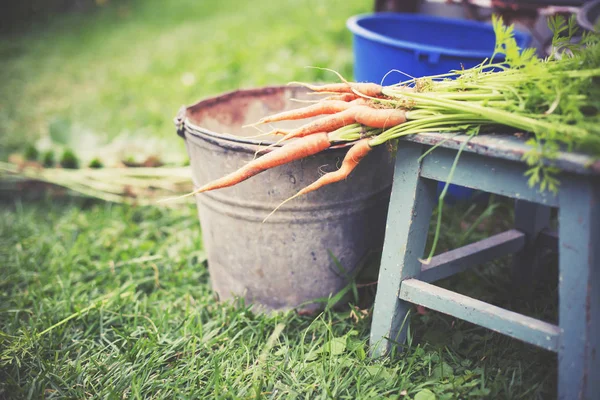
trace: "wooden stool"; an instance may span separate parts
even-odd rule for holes
[[[468,137],[445,134],[421,134],[399,141],[398,149],[370,339],[373,357],[387,354],[394,342],[404,342],[408,325],[407,314],[412,304],[417,304],[470,322],[557,353],[559,374],[558,390],[560,399],[600,399],[600,162],[579,154],[561,153],[555,164],[564,171],[560,175],[560,188],[557,196],[530,188],[524,174],[528,167],[521,159],[528,147],[517,137],[500,135],[481,135],[470,140],[460,156],[452,183],[516,199],[515,228],[489,238],[437,256],[427,265],[421,265],[432,210],[437,201],[436,189],[438,182],[446,180],[458,148]],[[553,244],[559,248],[559,326],[529,317],[435,286],[433,282],[506,254],[516,253],[513,274],[522,281],[531,280],[534,273],[535,253],[539,246]],[[547,230],[551,207],[558,207],[559,236]],[[444,140],[442,144],[419,163],[418,159],[426,149]]]

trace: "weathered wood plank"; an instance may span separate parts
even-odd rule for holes
[[[559,323],[562,333],[558,355],[559,369],[559,378],[558,387],[560,399],[597,399],[600,394],[600,181],[580,177],[562,182],[560,191],[559,230]]]
[[[504,134],[482,134],[470,139],[464,151],[483,155],[487,157],[522,162],[523,155],[531,148],[524,143],[528,137],[518,137],[514,135]],[[556,159],[549,162],[564,171],[587,175],[600,175],[600,161],[588,155],[582,153],[564,152],[559,152]],[[403,137],[400,141],[408,141],[423,144],[428,146],[432,146],[441,143],[440,148],[458,149],[467,139],[468,135],[457,135],[453,133],[441,133],[434,132],[430,133],[424,133]]]
[[[450,276],[474,266],[479,265],[505,255],[517,252],[522,249],[525,244],[525,234],[514,229],[512,229],[471,244],[462,247],[439,255],[432,258],[430,264],[422,266],[419,280],[426,282],[433,282]]]
[[[401,281],[407,277],[415,277],[420,273],[421,265],[418,259],[423,256],[432,209],[436,198],[436,182],[419,178],[420,166],[418,159],[422,153],[422,146],[411,143],[404,143],[397,149],[395,171],[387,220],[385,238],[373,315],[370,338],[371,354],[376,357],[386,355],[394,342],[404,343],[408,321],[406,317],[411,305],[398,298]]]
[[[523,175],[527,169],[526,165],[518,162],[492,158],[472,153],[464,152],[461,155],[451,183],[516,199],[521,199],[553,207],[558,207],[558,197],[547,191],[542,193],[536,188],[528,187],[527,178]],[[447,179],[452,164],[456,155],[456,150],[441,148],[435,150],[424,158],[422,166],[422,177],[443,181]]]
[[[553,351],[557,351],[560,331],[557,326],[529,317],[450,291],[416,279],[409,279],[402,282],[400,293],[401,299],[465,320],[531,344]]]

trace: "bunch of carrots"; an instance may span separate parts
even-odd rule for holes
[[[319,153],[337,144],[345,142],[355,142],[348,151],[339,169],[323,175],[319,179],[296,194],[293,198],[310,192],[332,183],[344,180],[370,151],[373,146],[371,138],[386,129],[407,122],[407,111],[400,109],[380,108],[371,98],[383,98],[383,86],[371,83],[355,83],[345,82],[340,84],[327,84],[322,86],[304,85],[318,93],[328,93],[332,95],[306,107],[283,112],[263,118],[256,124],[263,124],[287,120],[296,120],[318,116],[325,116],[290,131],[277,130],[268,133],[284,136],[276,144],[284,143],[283,145],[253,160],[238,170],[199,188],[189,195],[200,193],[232,186],[248,179],[266,170]]]
[[[500,18],[495,18],[493,22],[496,35],[496,50],[490,59],[475,67],[441,75],[410,79],[396,85],[384,86],[372,83],[347,82],[338,74],[342,82],[319,86],[295,82],[317,93],[326,93],[330,96],[305,107],[262,118],[257,124],[265,124],[278,121],[295,120],[318,116],[322,117],[290,131],[277,130],[269,133],[283,135],[276,144],[284,144],[255,159],[236,171],[203,186],[188,195],[206,192],[235,185],[268,169],[313,155],[341,143],[353,143],[338,170],[326,174],[282,203],[330,184],[345,180],[372,148],[403,136],[425,132],[453,132],[474,135],[487,128],[507,127],[533,133],[530,152],[525,157],[531,168],[527,174],[531,185],[539,184],[543,189],[557,190],[558,182],[553,175],[556,171],[547,162],[559,148],[584,148],[600,157],[600,67],[600,34],[587,32],[579,44],[574,45],[564,37],[565,32],[571,35],[573,21],[555,20],[551,23],[555,34],[554,43],[556,53],[545,59],[538,58],[533,49],[519,49],[514,39],[513,28],[504,26]],[[500,54],[502,60],[493,61]]]

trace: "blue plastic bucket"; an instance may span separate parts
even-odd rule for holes
[[[347,20],[347,27],[353,34],[354,68],[354,80],[360,82],[372,82],[390,85],[409,79],[406,75],[389,71],[398,70],[410,76],[415,77],[443,74],[452,71],[476,66],[492,55],[495,47],[495,35],[491,24],[468,20],[445,18],[420,14],[376,13],[354,16]],[[474,192],[470,189],[452,185],[448,192],[449,200],[462,200],[470,198]],[[528,33],[515,31],[515,39],[521,48],[527,47],[532,39]]]
[[[377,13],[351,17],[347,22],[347,27],[353,34],[354,62],[354,79],[358,81],[382,83],[382,79],[388,74],[383,84],[387,85],[408,79],[405,75],[387,72],[396,69],[414,77],[442,74],[454,70],[473,67],[492,55],[495,45],[495,35],[491,24],[468,20],[445,18],[420,14]],[[521,48],[527,47],[531,39],[530,35],[524,32],[515,32],[515,39]]]

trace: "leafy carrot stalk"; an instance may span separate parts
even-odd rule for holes
[[[324,100],[318,103],[305,107],[286,111],[262,118],[258,123],[260,124],[288,120],[295,120],[313,117],[318,115],[327,114],[334,114],[348,109],[356,105],[365,105],[367,104],[365,99],[356,99],[349,102],[338,100]]]
[[[290,131],[274,130],[272,134],[284,133],[285,135],[279,142],[299,137],[303,137],[318,132],[330,132],[353,123],[357,123],[374,128],[389,128],[406,122],[406,115],[404,111],[399,109],[377,109],[362,105],[357,105],[343,111],[317,120]]]
[[[322,132],[298,140],[290,143],[251,161],[249,163],[235,171],[223,177],[208,183],[196,190],[183,196],[169,199],[161,200],[161,202],[170,200],[174,200],[205,192],[233,186],[250,178],[266,170],[313,155],[329,148],[331,145],[329,137],[327,133]]]
[[[366,138],[358,141],[349,149],[342,163],[341,167],[337,170],[323,175],[319,179],[284,201],[277,206],[263,221],[265,221],[282,206],[286,203],[300,196],[316,190],[324,186],[346,179],[349,175],[356,167],[360,163],[362,159],[368,155],[372,148],[369,143],[370,139]]]

